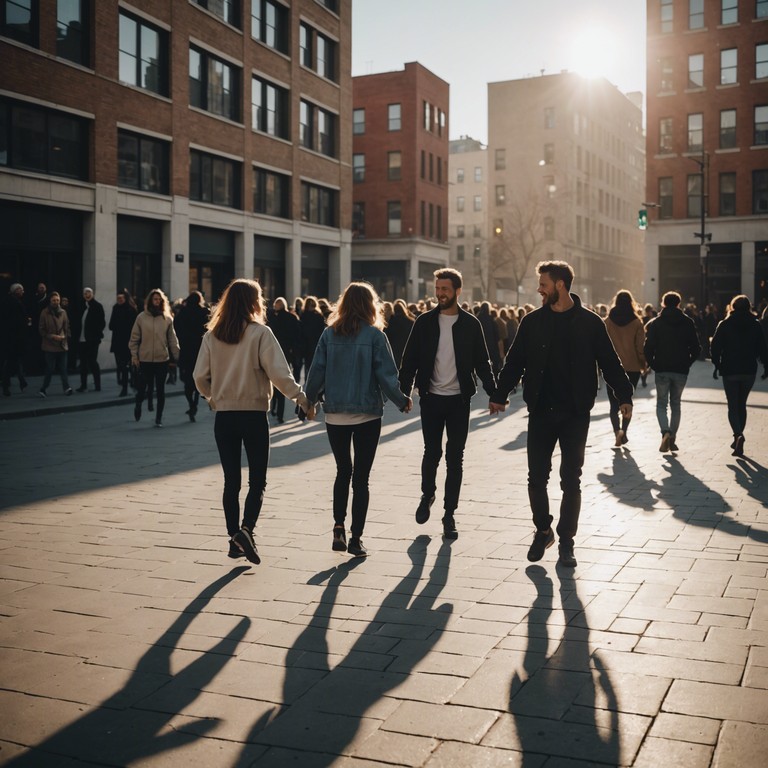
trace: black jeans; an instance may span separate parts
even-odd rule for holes
[[[538,531],[547,531],[551,526],[553,518],[550,514],[547,487],[552,465],[552,456],[555,446],[559,442],[561,453],[561,465],[560,470],[562,497],[559,522],[556,529],[562,544],[572,544],[577,531],[581,504],[580,482],[590,419],[589,413],[583,414],[559,413],[537,410],[529,416],[527,443],[528,469],[528,490],[534,525]]]
[[[184,384],[184,394],[189,406],[189,411],[191,415],[195,415],[197,411],[199,402],[199,393],[196,388],[193,377],[193,369],[179,368],[179,374]]]
[[[156,390],[157,399],[156,412],[155,417],[156,421],[161,423],[165,400],[164,388],[168,369],[168,362],[156,363],[141,362],[139,368],[139,374],[137,384],[136,404],[140,406],[148,392],[148,397],[152,397],[153,390]]]
[[[734,436],[742,435],[747,422],[747,400],[755,381],[756,374],[735,375],[723,376],[723,383],[728,405],[728,419]]]
[[[333,493],[333,515],[335,525],[344,525],[351,481],[353,495],[351,513],[352,518],[351,533],[354,538],[362,536],[367,515],[369,500],[369,477],[377,449],[382,423],[380,418],[359,424],[351,425],[341,425],[325,424],[330,444],[336,463],[337,470]],[[351,456],[351,444],[354,448],[354,463]]]
[[[101,373],[98,358],[99,342],[86,342],[78,342],[78,355],[80,363],[79,374],[80,372],[81,387],[86,388],[88,372],[92,374],[95,388],[100,388],[100,379]]]
[[[232,536],[241,529],[239,495],[241,487],[241,466],[242,449],[244,445],[248,462],[248,477],[249,487],[243,513],[242,525],[251,530],[255,527],[263,503],[269,455],[269,428],[266,411],[222,411],[215,414],[214,434],[224,475],[224,487],[222,500],[228,534]]]
[[[625,419],[620,416],[619,408],[620,404],[615,396],[611,386],[606,387],[609,403],[609,414],[611,423],[615,432],[621,428],[626,432],[631,419]],[[631,372],[627,371],[626,373],[634,388],[636,388],[640,378],[640,372]]]
[[[130,351],[126,348],[125,352],[114,353],[118,384],[126,390],[130,383],[130,361],[131,363]]]
[[[444,509],[446,513],[453,513],[458,506],[460,491],[463,475],[463,456],[469,428],[470,403],[462,395],[446,396],[426,394],[420,398],[421,421],[424,444],[424,452],[421,469],[422,480],[421,487],[422,495],[430,497],[435,494],[437,469],[443,453],[442,446],[443,430],[447,437],[445,450],[446,472],[444,499]]]

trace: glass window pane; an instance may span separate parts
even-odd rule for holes
[[[121,132],[118,135],[118,185],[124,187],[139,188],[139,168],[138,145],[138,138]]]
[[[13,166],[20,169],[45,172],[47,168],[47,143],[45,114],[41,111],[18,106],[12,109],[12,128]]]
[[[56,115],[50,115],[48,120],[49,140],[49,162],[48,171],[52,174],[78,178],[83,175],[81,166],[83,147],[81,123],[79,120],[64,116]]]

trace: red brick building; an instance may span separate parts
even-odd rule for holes
[[[3,0],[0,4],[0,244],[0,290],[19,280],[30,290],[39,279],[70,296],[79,296],[82,284],[92,285],[108,307],[116,289],[126,286],[140,297],[159,284],[174,298],[199,288],[213,301],[232,276],[256,276],[269,296],[306,294],[335,295],[348,280],[351,236],[351,0],[106,0],[65,3]]]
[[[448,135],[449,85],[417,62],[406,63],[403,71],[353,77],[353,216],[352,273],[355,278],[369,280],[386,299],[407,298],[411,301],[432,293],[434,269],[448,264]]]
[[[744,292],[756,302],[768,297],[768,1],[723,0],[709,3],[702,0],[648,0],[647,77],[647,191],[649,225],[646,238],[648,258],[647,297],[655,302],[665,290],[677,290],[700,305],[710,302],[723,306],[736,294]]]

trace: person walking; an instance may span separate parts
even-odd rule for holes
[[[682,298],[680,294],[670,290],[662,296],[662,312],[647,324],[644,352],[648,364],[655,372],[657,403],[656,412],[662,438],[659,450],[663,452],[679,450],[676,441],[681,419],[681,400],[691,366],[698,359],[701,349],[695,322],[679,308]]]
[[[326,327],[326,321],[319,309],[317,298],[313,296],[306,296],[300,319],[300,331],[301,339],[294,377],[299,381],[303,364],[305,380],[312,363],[315,351],[320,338]]]
[[[763,380],[768,377],[768,346],[758,319],[752,311],[749,297],[739,294],[731,301],[728,314],[717,326],[711,342],[711,352],[715,378],[721,373],[728,406],[728,418],[734,437],[731,447],[735,456],[744,456],[744,434],[747,418],[747,401],[756,377],[758,359],[764,366]]]
[[[195,422],[199,400],[199,393],[194,384],[193,373],[197,358],[210,316],[209,312],[202,294],[198,291],[192,291],[186,299],[183,305],[174,319],[174,326],[180,346],[179,367],[179,373],[184,385],[184,393],[189,407],[186,412],[191,422]]]
[[[421,498],[416,511],[416,523],[423,524],[428,521],[435,498],[437,469],[443,453],[443,432],[447,438],[445,449],[446,471],[444,498],[443,533],[450,540],[458,537],[455,521],[463,475],[463,458],[469,427],[470,402],[477,390],[475,375],[479,377],[487,394],[492,394],[496,386],[482,327],[475,316],[459,307],[458,301],[462,288],[462,274],[455,269],[443,268],[434,271],[437,306],[417,316],[403,353],[399,377],[401,391],[409,396],[415,383],[419,393],[424,452],[421,467]]]
[[[134,419],[139,422],[142,414],[142,404],[148,388],[156,390],[155,427],[161,427],[165,401],[165,384],[169,366],[175,366],[180,353],[178,340],[174,328],[169,302],[162,290],[153,288],[145,299],[145,309],[137,317],[132,330],[129,345],[132,365],[139,370],[137,391],[134,410]]]
[[[301,327],[299,319],[293,313],[289,311],[286,299],[278,296],[273,303],[272,312],[267,321],[268,325],[278,342],[285,357],[293,367],[296,359],[301,357]],[[285,397],[279,388],[275,388],[272,401],[270,405],[270,413],[277,418],[279,424],[284,424]]]
[[[377,293],[368,283],[352,282],[343,292],[316,347],[312,364],[307,375],[306,392],[309,402],[314,405],[322,399],[328,438],[336,463],[336,475],[333,491],[333,550],[363,557],[368,554],[362,540],[369,503],[369,479],[380,436],[384,402],[387,397],[403,412],[411,411],[412,400],[399,389],[398,372],[389,343],[382,330],[383,324]],[[345,524],[350,487],[352,483],[351,536],[347,545]],[[354,446],[354,462],[350,453]]]
[[[41,310],[38,325],[39,334],[42,338],[41,347],[45,361],[45,373],[41,388],[38,393],[41,398],[47,397],[47,389],[54,373],[58,370],[65,395],[72,395],[73,391],[69,384],[67,370],[67,355],[71,333],[67,314],[61,307],[61,298],[59,292],[52,292],[48,297],[48,304]]]
[[[645,328],[640,317],[637,305],[630,291],[622,290],[617,293],[605,321],[607,331],[624,369],[634,389],[637,387],[641,374],[647,365],[644,353]],[[608,386],[609,414],[615,437],[615,447],[620,447],[628,442],[627,432],[630,419],[621,416],[619,402],[613,390]]]
[[[28,314],[23,301],[24,289],[20,283],[15,283],[10,286],[9,292],[0,305],[0,362],[3,396],[11,396],[10,386],[11,378],[15,375],[18,379],[20,390],[23,392],[27,385],[24,373],[23,363],[27,342],[28,332],[31,322],[31,318]]]
[[[98,361],[98,352],[106,324],[104,308],[95,298],[93,289],[86,286],[83,290],[83,302],[80,315],[72,336],[77,339],[78,357],[80,361],[80,387],[75,391],[84,393],[87,389],[87,378],[90,371],[93,378],[95,391],[101,391],[101,373]]]
[[[538,292],[542,298],[542,307],[524,315],[499,377],[498,387],[490,399],[490,414],[497,414],[505,410],[509,393],[523,377],[523,397],[529,412],[527,439],[528,491],[535,531],[527,556],[530,562],[539,561],[555,540],[547,488],[555,445],[559,443],[561,454],[560,472],[562,495],[559,519],[556,530],[559,538],[559,565],[575,568],[574,541],[577,533],[581,506],[581,477],[591,412],[597,393],[597,369],[601,370],[606,383],[614,390],[623,418],[628,421],[631,417],[633,388],[623,369],[600,316],[582,306],[580,298],[570,290],[574,276],[573,268],[565,261],[546,261],[538,263],[536,270],[539,275]]]
[[[403,299],[397,299],[393,304],[393,308],[392,315],[388,321],[386,326],[384,332],[389,342],[396,365],[399,367],[402,359],[402,355],[409,336],[413,327],[415,318],[411,313]]]
[[[130,381],[131,357],[129,346],[130,336],[137,314],[136,308],[126,287],[123,290],[116,294],[116,302],[113,306],[111,313],[108,327],[111,332],[110,350],[115,358],[118,383],[121,387],[119,397],[127,396]]]
[[[269,454],[269,425],[267,416],[273,385],[294,401],[313,419],[314,411],[301,388],[294,379],[287,361],[273,333],[264,323],[265,311],[260,284],[251,279],[235,279],[227,286],[212,313],[193,372],[195,386],[215,412],[214,435],[224,475],[223,506],[229,542],[228,556],[234,558],[244,556],[252,563],[259,564],[260,560],[253,534],[263,504]],[[240,518],[241,458],[243,446],[247,455],[249,486],[241,522]]]

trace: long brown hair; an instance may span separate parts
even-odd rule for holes
[[[364,324],[382,329],[384,325],[380,309],[379,298],[376,292],[370,284],[363,282],[352,282],[346,288],[328,319],[328,326],[333,328],[336,333],[341,336],[356,336]]]
[[[241,278],[232,280],[225,289],[221,296],[220,300],[213,309],[211,318],[206,327],[220,341],[230,344],[236,344],[240,342],[249,323],[264,323],[264,308],[261,288],[258,282],[250,279]]]
[[[157,288],[150,290],[145,299],[145,311],[152,315],[161,314],[167,318],[172,319],[173,315],[172,315],[168,298],[161,289]],[[155,313],[152,301],[154,295],[159,295],[162,300],[161,313]]]

